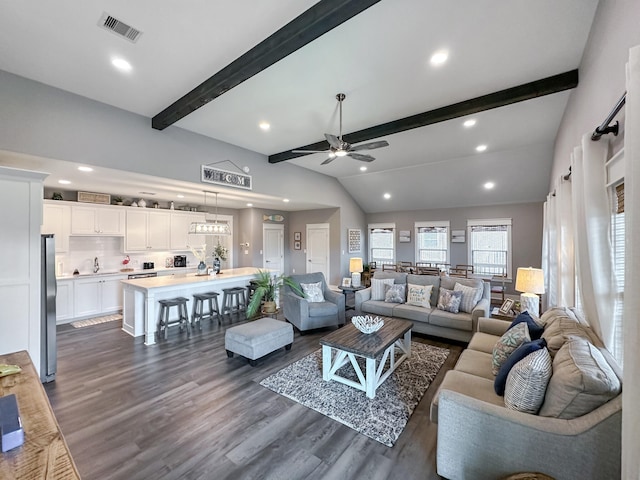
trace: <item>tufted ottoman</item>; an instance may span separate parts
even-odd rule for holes
[[[225,335],[225,347],[228,357],[233,357],[234,353],[241,355],[248,359],[251,366],[257,365],[256,359],[264,356],[284,346],[286,350],[290,350],[293,342],[294,333],[292,325],[282,321],[270,318],[262,318],[257,320],[233,327],[227,329]]]

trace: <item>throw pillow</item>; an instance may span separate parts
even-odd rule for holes
[[[520,323],[504,333],[493,348],[492,365],[492,371],[493,375],[497,375],[502,365],[513,352],[522,344],[531,340],[526,323]]]
[[[462,297],[459,309],[464,312],[471,313],[475,307],[482,297],[482,293],[483,293],[481,288],[475,288],[460,284],[461,283],[456,283],[454,287],[454,291],[462,291]]]
[[[538,415],[566,419],[570,419],[578,417],[590,412],[607,402],[619,394],[621,390],[621,385],[619,379],[599,349],[583,338],[573,337],[566,342],[555,355],[552,366],[553,374],[548,385],[544,402]]]
[[[385,285],[385,302],[390,303],[405,303],[405,285],[401,284],[394,284],[392,285]]]
[[[552,375],[552,360],[547,348],[543,348],[528,355],[517,363],[510,372],[507,378],[504,395],[505,406],[510,409],[527,413],[537,414],[545,398],[548,383]]]
[[[313,283],[307,284],[302,283],[300,284],[305,295],[308,301],[313,303],[318,302],[323,302],[324,298],[322,288],[322,282]]]
[[[379,279],[373,278],[371,281],[371,300],[376,300],[380,301],[385,299],[385,285],[394,285],[394,278],[383,279]]]
[[[509,329],[520,323],[526,322],[528,326],[530,335],[533,340],[539,339],[542,335],[545,329],[535,321],[527,311],[525,311],[520,313],[512,323]]]
[[[440,288],[440,289],[437,307],[438,309],[452,313],[458,313],[461,299],[462,295],[462,291],[457,291],[449,290],[444,288]]]
[[[423,285],[407,284],[407,304],[410,305],[427,308],[431,308],[430,302],[430,298],[433,287],[433,285]]]
[[[505,392],[505,387],[509,373],[516,364],[530,354],[546,347],[546,342],[543,338],[529,342],[526,342],[521,345],[512,352],[501,366],[495,379],[494,384],[494,389],[497,395],[503,396]]]
[[[578,323],[569,317],[558,317],[551,323],[546,323],[542,337],[546,339],[551,356],[554,357],[566,341],[572,337],[580,337],[593,344],[595,342],[590,333],[589,328]]]

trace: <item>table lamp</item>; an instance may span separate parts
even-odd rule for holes
[[[361,276],[360,274],[363,270],[363,262],[362,258],[356,257],[352,257],[354,258],[350,258],[349,270],[351,274],[352,282],[352,287],[361,287]]]
[[[515,291],[523,292],[520,297],[521,311],[528,311],[531,315],[539,316],[539,299],[538,294],[545,294],[543,269],[530,268],[518,268],[517,271]]]

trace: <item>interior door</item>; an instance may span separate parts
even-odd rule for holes
[[[278,273],[284,273],[284,225],[268,224],[263,224],[263,268],[268,269],[277,270]]]
[[[329,282],[329,260],[330,256],[329,239],[329,224],[307,224],[306,229],[307,246],[306,255],[307,273],[322,272],[328,284]]]

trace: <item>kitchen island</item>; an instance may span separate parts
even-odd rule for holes
[[[155,344],[159,306],[158,301],[160,300],[182,296],[190,299],[189,306],[190,311],[193,301],[192,294],[214,291],[218,292],[222,297],[222,289],[233,287],[246,287],[250,280],[254,278],[259,269],[254,267],[246,267],[224,270],[214,276],[207,275],[187,274],[126,280],[122,280],[123,290],[123,330],[134,337],[145,336],[144,345],[151,345]]]

